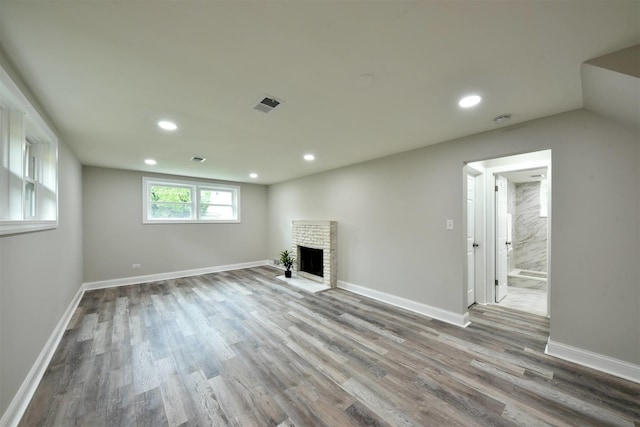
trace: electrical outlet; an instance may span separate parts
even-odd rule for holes
[[[446,230],[454,230],[454,221],[453,219],[450,219],[446,220]]]
[[[132,264],[132,269],[139,269],[141,268],[141,264]]]

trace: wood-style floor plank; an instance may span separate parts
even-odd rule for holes
[[[544,355],[550,322],[542,317],[497,306],[474,307],[470,310],[472,325],[463,329],[341,290],[332,290],[316,295],[306,294],[275,279],[281,272],[269,266],[87,292],[76,310],[20,424],[24,426],[185,426],[190,425],[241,426],[534,426],[640,426],[640,385]]]

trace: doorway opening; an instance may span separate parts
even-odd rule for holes
[[[465,222],[465,304],[497,304],[515,309],[549,317],[550,275],[549,251],[551,238],[551,150],[536,152],[467,163],[464,168],[465,200],[464,208]]]

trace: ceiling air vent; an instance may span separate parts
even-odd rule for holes
[[[498,125],[502,125],[507,123],[509,122],[511,118],[511,114],[504,114],[494,118],[494,123]]]
[[[281,104],[281,102],[274,98],[272,97],[266,96],[260,100],[255,106],[254,104],[254,109],[262,112],[267,113],[271,111]]]

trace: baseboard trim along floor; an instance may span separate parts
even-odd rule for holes
[[[195,276],[218,272],[242,269],[267,265],[272,265],[274,261],[266,260],[257,261],[224,265],[194,269],[154,274],[120,278],[101,281],[88,282],[83,284],[84,290],[90,290],[99,289],[137,284],[163,280],[167,280]]]
[[[461,327],[465,327],[469,325],[469,313],[462,315],[425,304],[362,286],[338,280],[338,287],[349,291],[358,294],[395,306],[409,310],[422,315]]]
[[[549,339],[544,353],[552,356],[607,373],[636,383],[640,383],[640,366],[579,348],[553,341]]]

